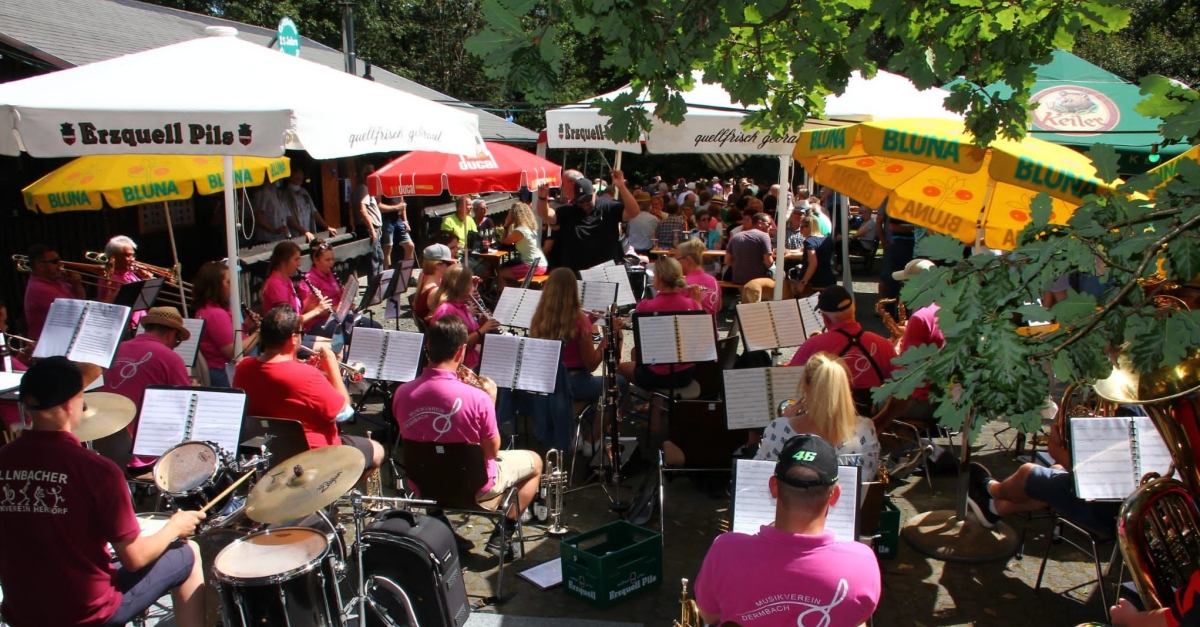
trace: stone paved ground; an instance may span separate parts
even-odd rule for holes
[[[1089,620],[1103,620],[1104,616],[1098,600],[1093,600],[1092,563],[1081,553],[1062,545],[1055,545],[1040,595],[1033,592],[1038,566],[1049,543],[1050,520],[1009,520],[1017,533],[1026,533],[1025,558],[977,564],[954,564],[926,558],[901,541],[897,558],[882,561],[884,594],[874,622],[878,627],[909,626],[926,627],[960,625],[1072,625]],[[513,595],[507,603],[481,611],[517,616],[626,621],[651,625],[669,625],[679,614],[680,578],[694,579],[711,540],[725,528],[730,504],[722,486],[704,488],[687,476],[667,481],[663,584],[603,612],[567,595],[561,588],[543,591],[516,576],[516,572],[559,556],[559,539],[544,536],[541,525],[529,525],[528,555],[505,571],[505,593]],[[920,512],[953,508],[956,481],[950,477],[934,477],[933,488],[913,477],[891,493],[905,521]],[[604,490],[594,486],[567,495],[565,522],[574,534],[594,529],[614,520]],[[476,599],[493,594],[497,583],[496,560],[479,550],[464,558],[469,593]],[[989,466],[998,477],[1013,471],[1018,464],[1011,454],[997,448],[996,425],[987,426],[974,457]],[[873,279],[854,283],[861,298],[859,319],[870,329],[887,335],[874,313],[875,287]],[[492,527],[484,518],[451,517],[459,523],[459,532],[473,539],[481,548]],[[412,330],[411,320],[401,319],[401,328]],[[637,487],[643,478],[638,474],[628,484]],[[378,400],[368,411],[379,411]],[[1006,442],[1011,434],[1000,435]]]

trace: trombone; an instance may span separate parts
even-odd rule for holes
[[[335,360],[344,377],[349,378],[352,382],[361,381],[365,374],[366,368],[364,364],[360,362],[355,362],[351,364],[347,364],[339,360]],[[301,344],[297,346],[298,350],[303,350],[312,355],[319,355],[319,352]]]
[[[157,277],[161,277],[167,279],[168,283],[173,285],[177,282],[183,286],[184,290],[190,294],[192,290],[192,284],[183,280],[174,269],[151,265],[135,260],[132,264],[132,269],[144,271]],[[107,268],[110,260],[106,254],[102,252],[86,251],[85,258],[94,263],[102,264]]]
[[[17,335],[4,332],[0,334],[0,357],[6,356],[10,356],[17,353],[23,353],[31,351],[37,343],[34,340]]]
[[[60,261],[61,267],[79,274],[81,283],[96,288],[109,287],[101,283],[101,279],[107,279],[105,269],[94,264]],[[17,271],[21,273],[32,273],[31,263],[27,255],[15,254],[10,257],[15,262]]]

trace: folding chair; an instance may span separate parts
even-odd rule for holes
[[[481,446],[473,443],[445,443],[404,440],[401,446],[408,480],[419,486],[421,498],[436,501],[439,509],[466,512],[477,515],[496,517],[496,526],[501,529],[501,545],[497,591],[494,602],[503,602],[503,578],[508,539],[501,526],[508,512],[516,519],[521,558],[525,553],[523,527],[520,516],[516,485],[510,488],[502,495],[483,503],[476,501],[476,496],[487,480],[486,462]]]
[[[746,443],[749,430],[744,429],[728,430],[724,400],[694,401],[676,401],[675,415],[680,419],[670,422],[668,441],[680,449],[685,459],[684,466],[670,467],[665,463],[665,455],[659,452],[660,526],[665,540],[665,481],[667,473],[686,472],[715,473],[729,473],[732,466],[734,452]]]
[[[1113,548],[1107,563],[1109,572],[1122,560],[1120,545],[1115,534],[1090,529],[1063,516],[1056,513],[1049,542],[1041,563],[1035,585],[1035,594],[1039,593],[1049,555],[1054,545],[1060,542],[1064,542],[1090,557],[1094,566],[1096,577],[1096,586],[1107,621],[1111,621],[1110,608],[1104,577],[1105,569],[1100,560],[1099,546],[1112,542]],[[1086,543],[1073,540],[1063,533],[1068,529],[1083,536]],[[1118,576],[1118,584],[1122,577]]]

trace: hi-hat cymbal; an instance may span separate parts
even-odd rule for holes
[[[137,408],[133,401],[119,394],[103,392],[89,392],[84,394],[84,402],[87,408],[83,411],[80,424],[72,433],[82,442],[96,440],[116,433],[131,423],[136,416]]]
[[[301,518],[331,504],[351,490],[365,470],[365,460],[361,452],[351,446],[329,446],[298,454],[278,464],[255,484],[248,497],[246,509],[246,516],[259,523],[274,524]]]

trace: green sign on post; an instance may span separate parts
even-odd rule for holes
[[[287,54],[298,57],[300,56],[300,38],[297,26],[292,19],[285,17],[280,20],[277,31],[277,39],[279,50]]]

